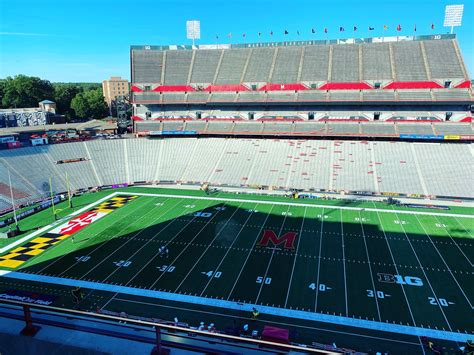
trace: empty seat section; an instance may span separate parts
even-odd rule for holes
[[[244,79],[244,82],[268,82],[271,68],[275,51],[275,48],[264,47],[262,48],[253,48],[246,71]]]
[[[362,45],[362,70],[363,68],[362,76],[363,80],[389,80],[393,78],[392,73],[390,59],[390,55],[389,44],[383,43],[370,43]]]
[[[250,53],[250,49],[230,49],[224,51],[224,54],[219,70],[215,84],[219,85],[228,84],[240,84],[245,64]]]
[[[162,71],[163,57],[163,51],[146,50],[132,50],[132,83],[161,83],[162,81],[161,75]]]
[[[427,74],[419,41],[407,41],[405,42],[394,42],[390,44],[392,46],[393,52],[395,71],[397,81],[421,81],[428,80]]]
[[[306,46],[304,51],[303,64],[302,68],[300,81],[305,82],[309,82],[328,81],[329,50],[330,46],[324,45],[315,45],[313,46]]]
[[[423,43],[425,50],[427,60],[432,79],[461,79],[465,77],[462,69],[462,65],[456,53],[454,40],[448,39],[446,40],[438,40],[424,41]]]
[[[279,47],[273,72],[271,82],[276,83],[297,83],[298,73],[301,57],[303,47],[299,46],[291,47]]]
[[[217,69],[217,67],[222,51],[218,50],[195,50],[195,56],[192,70],[191,79],[191,83],[212,83]]]
[[[164,84],[169,85],[180,85],[187,84],[187,81],[192,58],[193,51],[187,50],[167,50],[166,53],[165,76],[164,80]]]
[[[333,53],[332,56],[332,63],[331,82],[356,82],[360,81],[359,68],[359,45],[333,45],[332,48]]]

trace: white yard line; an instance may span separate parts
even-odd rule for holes
[[[168,266],[173,266],[175,263],[186,250],[191,246],[194,241],[201,233],[211,222],[215,217],[219,215],[220,211],[216,212],[211,218],[209,218],[207,222],[194,236],[181,251]],[[197,218],[197,216],[195,216],[177,233],[176,233],[174,237],[166,243],[166,246],[172,242],[183,230]],[[160,279],[165,275],[166,271],[162,271],[161,275],[159,276],[149,288],[149,289],[153,289],[153,288]],[[210,202],[206,207],[202,208],[201,209],[201,210],[205,210],[207,208],[212,204]]]
[[[79,277],[79,280],[83,278],[92,271],[113,255],[125,245],[138,235],[142,233],[145,227],[136,233],[117,249],[114,250],[103,259],[99,261],[90,269],[86,273]],[[88,253],[89,256],[94,254],[97,251],[108,245],[109,242],[114,239],[112,235],[112,238],[109,237],[105,242],[101,243]],[[81,263],[82,262],[78,260],[66,269],[61,272],[58,276],[62,276],[63,275],[72,268]],[[150,214],[154,209],[152,208],[147,212],[140,216],[135,222],[141,220]],[[130,227],[130,224],[128,224],[120,230],[118,234],[122,233]],[[138,205],[134,212],[142,208],[142,205]],[[50,265],[46,266],[49,267]]]
[[[323,205],[300,203],[296,203],[276,201],[253,200],[226,198],[212,197],[190,196],[173,195],[163,194],[140,193],[124,192],[117,192],[117,194],[124,195],[150,196],[153,197],[168,197],[191,199],[230,202],[253,203],[275,205],[291,206],[315,208],[328,208],[335,209],[359,211],[363,210],[371,212],[375,212],[397,214],[415,214],[419,215],[440,216],[454,217],[474,219],[474,215],[440,213],[417,211],[405,211],[401,210],[369,208],[328,205]]]
[[[443,227],[445,231],[451,240],[454,245],[456,246],[459,251],[464,257],[467,260],[471,267],[473,267],[474,265],[473,263],[459,246],[455,240],[451,235],[446,227]],[[435,216],[436,220],[441,224],[443,223]],[[458,224],[460,224],[459,223],[456,218],[454,218]],[[426,232],[425,233],[426,235]]]
[[[290,291],[293,277],[297,258],[298,258],[298,253],[300,245],[301,244],[300,239],[302,235],[304,223],[306,215],[307,208],[305,207],[301,225],[300,228],[300,238],[298,238],[298,242],[296,250],[290,278],[284,307],[286,308],[287,306]]]
[[[359,213],[359,220],[361,227],[366,254],[367,260],[368,262],[372,287],[374,293],[374,297],[376,305],[379,321],[381,321],[381,317],[380,310],[378,302],[377,291],[375,285],[372,267],[371,265],[370,256],[368,249],[367,244],[364,228],[364,226],[362,222],[362,216],[360,210]]]
[[[253,212],[249,213],[247,218],[243,224],[242,224],[240,229],[236,236],[235,237],[232,243],[227,249],[226,253],[225,254],[222,258],[220,262],[215,269],[215,271],[219,270],[220,267],[223,263],[228,254],[239,237],[241,233],[244,229],[251,217],[253,216],[254,212],[252,211]],[[202,297],[205,291],[211,282],[212,281],[212,277],[211,277],[206,284],[200,295]],[[256,209],[257,205],[255,205],[254,209]]]
[[[64,258],[68,256],[68,252],[56,258],[49,263],[38,271],[36,272],[40,274],[45,270],[51,266],[59,262]],[[36,261],[39,261],[46,256],[47,256],[49,251],[53,250],[53,248],[49,248],[51,249],[48,249],[37,258]],[[123,218],[129,217],[131,215],[139,209],[140,207],[138,204],[135,209],[131,210],[130,213],[126,214]],[[98,249],[108,243],[101,243],[90,252],[90,254],[94,252]],[[90,239],[97,237],[98,235],[104,231],[105,230],[99,230],[98,232],[93,235],[89,236]],[[128,228],[128,224],[127,226],[123,228],[120,232],[121,232],[127,228]],[[79,261],[75,262],[71,267],[79,263]],[[68,242],[66,241],[62,241],[62,243]],[[64,272],[70,269],[68,268],[69,269],[62,271]],[[80,234],[81,230],[77,233]],[[60,277],[63,274],[61,273]]]
[[[53,284],[74,287],[78,286],[82,288],[145,297],[155,298],[167,300],[240,311],[250,313],[253,307],[257,307],[262,314],[335,324],[365,329],[369,329],[379,331],[384,331],[416,336],[426,336],[430,338],[461,342],[465,342],[472,337],[471,334],[437,330],[432,329],[385,323],[340,316],[316,313],[307,311],[293,310],[281,308],[251,304],[247,304],[225,300],[211,299],[195,296],[171,293],[159,291],[86,281],[15,272],[0,270],[0,277]]]
[[[417,254],[412,244],[410,239],[407,234],[404,227],[403,228],[403,224],[400,224],[400,226],[405,236],[405,237],[409,244],[423,274],[434,297],[438,300],[438,296],[436,295],[422,264],[419,259]],[[448,327],[452,332],[452,328],[441,306],[438,301],[438,307],[440,310],[445,320]],[[397,220],[401,220],[398,215],[397,213],[396,216]]]
[[[317,280],[316,283],[316,294],[315,301],[314,312],[317,312],[318,299],[319,291],[320,270],[321,262],[322,242],[323,235],[324,221],[324,215],[325,217],[324,210],[324,206],[322,209],[321,216],[320,237],[319,245],[318,260]]]
[[[420,221],[416,215],[415,217],[421,226],[425,234],[429,240],[448,271],[451,275],[456,284],[471,308],[471,310],[474,309],[473,306],[469,300],[469,299],[463,289],[458,282],[452,271],[446,262],[444,258],[430,237],[426,231],[425,227],[424,226]]]
[[[213,239],[208,244],[206,248],[201,254],[199,258],[195,261],[194,265],[190,268],[188,272],[177,287],[176,288],[174,292],[177,292],[178,290],[188,277],[195,268],[197,265],[207,252],[214,242],[226,227],[228,224],[232,219],[232,218],[238,211],[242,205],[243,204],[239,204],[239,205],[234,211],[230,217],[228,218],[224,224],[215,235]],[[213,271],[216,273],[217,269]],[[212,279],[213,275],[209,278]]]
[[[151,242],[157,236],[176,220],[177,219],[171,219],[167,225],[152,237],[139,248],[131,255],[127,256],[127,260],[129,260],[135,256],[137,254]],[[159,217],[152,222],[152,224],[156,223],[158,221],[175,208],[182,200],[180,200],[170,208],[165,211],[167,212],[162,213]],[[119,266],[104,279],[100,282],[105,282],[106,281],[118,271],[123,267]],[[131,241],[135,236],[139,234],[138,233],[130,239],[128,240]],[[116,250],[116,251],[121,249],[126,243]],[[105,261],[109,258],[108,257],[105,259],[102,260]],[[128,286],[129,282],[127,282]]]
[[[395,270],[398,276],[400,273],[398,270],[394,256],[392,252],[390,244],[385,232],[382,221],[379,214],[377,212],[377,215],[381,229],[388,247]],[[403,284],[402,282],[401,286],[403,294],[409,310],[412,321],[415,326],[417,325],[412,312],[411,307]]]
[[[346,269],[345,258],[345,250],[344,231],[342,214],[342,210],[340,210],[340,219],[341,227],[342,247],[342,258],[343,264],[344,284],[345,304],[345,308],[346,316],[348,316],[348,306],[347,285]]]
[[[257,304],[260,297],[260,295],[265,284],[265,282],[275,253],[276,247],[275,245],[272,249],[272,253],[265,272],[263,279],[260,286],[259,291],[255,300],[256,305]],[[279,231],[278,235],[281,235],[284,226],[288,215],[289,210],[289,206],[288,206],[282,223]]]
[[[12,249],[30,239],[47,231],[60,224],[65,222],[71,218],[81,213],[90,209],[96,205],[101,203],[115,196],[118,193],[113,193],[92,203],[72,213],[67,216],[60,219],[51,224],[44,227],[23,237],[12,243],[0,249],[0,254],[2,254],[11,249]]]
[[[263,229],[273,209],[272,205],[269,212],[268,212],[266,217],[260,228],[256,238],[251,248],[250,248],[246,258],[242,266],[238,275],[235,280],[234,284],[227,298],[228,301],[233,292],[237,284],[251,254],[257,242],[258,238],[258,236],[260,236]]]

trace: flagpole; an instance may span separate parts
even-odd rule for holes
[[[16,228],[18,231],[18,222],[16,213],[16,209],[14,201],[13,193],[12,188],[11,177],[9,169],[8,171],[7,169],[9,182],[10,188],[11,200],[13,208],[13,214],[15,222]]]

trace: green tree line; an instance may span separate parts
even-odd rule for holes
[[[77,118],[84,119],[99,119],[108,115],[108,108],[104,100],[101,85],[100,83],[53,83],[38,77],[33,77],[22,75],[17,75],[0,81],[0,106],[3,108],[18,108],[37,107],[40,101],[47,99],[55,102],[57,106],[56,113],[65,115],[68,120]]]

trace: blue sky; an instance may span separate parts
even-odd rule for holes
[[[233,33],[231,42],[258,42],[257,32],[262,32],[262,41],[325,39],[324,28],[328,28],[328,38],[360,37],[397,35],[396,26],[400,23],[402,30],[401,35],[412,35],[415,23],[419,34],[446,33],[450,29],[442,27],[445,4],[465,4],[463,26],[455,29],[471,78],[474,73],[474,1],[416,0],[288,0],[284,1],[256,0],[146,0],[136,1],[82,0],[78,1],[64,0],[0,0],[0,78],[18,74],[35,75],[51,81],[82,82],[98,82],[112,75],[130,76],[129,61],[129,46],[133,44],[183,44],[190,43],[186,38],[185,24],[188,19],[201,19],[201,39],[198,44],[216,43],[215,35],[219,35],[219,43],[228,43],[227,33]],[[346,27],[346,33],[339,33],[339,26]],[[376,30],[369,33],[367,27],[372,25]],[[389,30],[383,31],[383,24],[389,25]],[[352,28],[355,24],[359,30],[354,34]],[[431,23],[436,25],[435,31],[430,30]],[[311,28],[316,28],[317,34],[311,34]],[[289,30],[289,35],[283,36],[284,29]],[[247,33],[245,41],[241,33]],[[268,34],[274,32],[273,38]],[[301,35],[296,35],[298,29]]]

